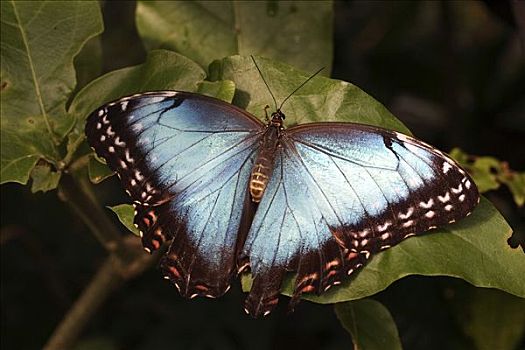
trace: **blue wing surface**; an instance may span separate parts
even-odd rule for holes
[[[85,129],[89,143],[119,176],[124,187],[133,200],[136,210],[135,223],[140,229],[144,246],[150,252],[156,250],[165,242],[170,242],[168,251],[160,263],[166,277],[172,281],[184,296],[192,297],[198,295],[213,297],[223,294],[229,287],[230,279],[235,270],[237,237],[242,229],[242,217],[247,195],[247,183],[264,125],[246,112],[231,105],[205,96],[182,92],[161,91],[125,97],[101,107],[89,116]]]
[[[288,271],[297,271],[293,303],[305,292],[320,293],[342,281],[345,276],[351,275],[366,263],[371,255],[394,245],[406,238],[455,221],[468,215],[479,200],[477,188],[471,178],[448,156],[418,140],[402,134],[365,125],[345,123],[314,123],[285,130],[276,160],[275,168],[256,213],[242,252],[249,262],[254,281],[246,303],[246,310],[253,315],[266,314],[275,306],[283,278]]]

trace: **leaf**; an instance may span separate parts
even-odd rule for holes
[[[137,236],[139,236],[139,230],[135,227],[133,223],[134,215],[134,209],[132,205],[128,204],[122,204],[111,207],[109,205],[108,208],[112,210],[117,216],[120,222],[130,231]]]
[[[499,176],[499,181],[506,185],[512,193],[514,200],[517,205],[521,207],[525,204],[525,172],[506,172]]]
[[[231,81],[225,80],[223,81],[212,82],[204,81],[200,84],[197,92],[201,94],[217,98],[229,103],[231,103],[233,99],[235,92],[235,84]]]
[[[458,148],[454,148],[449,154],[460,163],[472,176],[480,191],[481,192],[498,189],[502,183],[507,186],[513,195],[515,203],[519,206],[525,205],[525,172],[518,172],[511,170],[507,162],[501,161],[493,157],[468,155]]]
[[[396,325],[387,308],[377,301],[370,299],[361,300],[335,304],[334,308],[337,316],[342,325],[352,336],[355,350],[380,350],[384,349],[395,350],[401,350],[402,348]]]
[[[522,252],[511,248],[506,242],[512,230],[501,215],[487,199],[483,198],[470,216],[456,223],[437,229],[426,235],[410,238],[372,257],[370,261],[353,279],[333,288],[319,296],[309,294],[303,295],[304,299],[323,304],[341,302],[359,299],[373,295],[385,289],[395,281],[409,275],[448,276],[460,278],[478,287],[496,288],[520,297],[525,297],[525,271],[524,256]],[[281,293],[290,296],[293,292],[293,278],[288,278]],[[242,282],[244,292],[251,288],[251,278],[244,275]]]
[[[95,157],[90,157],[88,164],[88,172],[89,178],[92,183],[97,184],[101,182],[107,178],[112,176],[115,174],[108,166],[104,164],[101,160],[95,159]]]
[[[298,124],[320,121],[341,121],[361,123],[380,126],[410,134],[410,131],[381,104],[354,85],[343,81],[316,76],[294,94],[290,98],[283,107],[283,111],[286,115],[285,125],[289,127]],[[250,57],[232,56],[219,61],[215,61],[210,67],[210,79],[233,80],[237,90],[233,103],[240,107],[245,109],[264,120],[264,107],[269,104],[275,110],[272,98],[253,62]],[[309,78],[310,74],[299,70],[289,65],[261,57],[254,57],[279,105],[292,92]]]
[[[77,92],[90,82],[102,74],[102,45],[100,36],[90,38],[76,57],[74,62],[77,80],[77,85],[74,92]]]
[[[459,325],[463,332],[473,343],[475,349],[482,350],[496,349],[503,350],[510,350],[517,349],[520,342],[525,334],[525,299],[519,298],[497,290],[481,288],[461,288],[453,292],[454,298],[451,303],[456,311],[452,314],[456,316]]]
[[[71,92],[75,86],[75,76],[73,60],[85,42],[102,31],[102,20],[98,3],[79,1],[64,2],[46,1],[35,2],[1,1],[1,84],[2,88],[1,99],[1,162],[0,183],[11,182],[27,183],[30,174],[39,159],[44,159],[55,166],[62,157],[59,145],[74,123],[74,119],[66,113],[65,106]],[[39,169],[38,174],[44,174]],[[53,180],[49,178],[48,185]]]
[[[54,189],[58,186],[59,181],[61,177],[61,173],[52,170],[50,164],[46,164],[42,165],[36,165],[33,169],[31,173],[32,182],[31,191],[34,193],[41,191],[44,192]]]
[[[205,1],[138,1],[136,13],[137,28],[147,48],[164,48],[176,51],[194,60],[204,67],[214,60],[236,54],[245,55],[256,54],[283,61],[309,71],[316,70],[321,67],[326,67],[325,74],[329,75],[333,57],[333,5],[331,1],[298,1],[290,2],[264,1],[223,1],[219,2]]]

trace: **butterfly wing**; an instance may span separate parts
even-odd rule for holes
[[[297,271],[293,303],[297,301],[302,292],[323,292],[360,268],[371,255],[396,244],[408,237],[462,218],[470,213],[479,200],[477,188],[470,177],[448,156],[418,140],[402,134],[364,125],[345,123],[316,123],[296,127],[285,131],[276,159],[274,171],[250,228],[242,254],[244,259],[248,259],[254,281],[246,303],[246,311],[255,316],[268,313],[276,304],[281,283],[286,271]]]
[[[260,136],[264,128],[263,124],[246,112],[224,102],[197,94],[169,91],[160,91],[126,97],[101,107],[89,116],[86,126],[86,133],[90,144],[95,150],[119,176],[124,187],[133,200],[136,211],[134,222],[140,230],[144,247],[150,252],[159,248],[162,243],[170,241],[169,250],[160,263],[167,277],[173,281],[183,296],[203,295],[213,297],[221,295],[228,289],[231,276],[235,269],[237,235],[248,228],[242,215],[247,197],[247,183]]]

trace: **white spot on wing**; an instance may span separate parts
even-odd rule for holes
[[[390,221],[386,221],[384,225],[380,225],[377,227],[379,232],[383,232],[384,231],[390,226],[391,226],[391,222]]]
[[[406,219],[410,217],[413,213],[414,211],[413,207],[410,207],[406,213],[407,214],[399,213],[398,217],[401,219]]]
[[[434,203],[433,199],[431,197],[428,202],[420,202],[420,207],[427,209],[432,207]]]
[[[450,195],[448,191],[447,191],[445,195],[443,196],[438,195],[438,199],[443,203],[445,203],[450,200]]]
[[[126,159],[129,163],[133,163],[134,162],[133,158],[130,157],[130,154],[128,149],[126,149],[125,154]]]
[[[404,223],[403,224],[402,226],[406,228],[407,227],[412,226],[414,222],[413,220],[410,220]]]
[[[435,213],[434,211],[427,211],[429,212],[425,213],[425,217],[430,218],[434,217]]]
[[[134,172],[135,178],[139,181],[141,181],[145,178],[144,177],[140,172],[141,171],[135,170],[135,174]]]
[[[367,229],[364,230],[359,232],[359,237],[363,238],[367,236],[368,235],[370,231]]]
[[[125,147],[124,146],[126,145],[125,142],[121,141],[119,136],[118,135],[115,139],[115,141],[114,141],[117,146]]]
[[[456,194],[457,194],[461,193],[463,189],[461,184],[458,184],[460,185],[456,188],[451,188],[452,192]]]
[[[452,165],[450,163],[446,162],[444,162],[443,165],[443,173],[447,174],[449,170],[452,169]]]

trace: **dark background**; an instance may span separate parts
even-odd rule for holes
[[[462,2],[389,2],[341,1],[335,3],[333,78],[352,82],[382,102],[420,138],[446,151],[458,146],[470,154],[489,155],[508,161],[512,169],[523,170],[525,162],[525,36],[520,36],[515,16],[520,13],[523,22],[525,7],[508,1]],[[265,320],[252,320],[243,313],[241,305],[243,298],[239,285],[221,299],[188,301],[181,298],[173,287],[164,281],[156,269],[150,269],[138,278],[126,284],[109,298],[84,331],[79,349],[290,349],[340,349],[352,347],[350,337],[336,319],[332,307],[302,302],[293,315],[287,315],[283,306]],[[83,224],[57,197],[55,192],[33,195],[27,187],[10,184],[1,187],[1,295],[2,349],[39,349],[105,258],[106,254]],[[458,305],[473,289],[467,283],[449,278],[410,277],[398,281],[375,297],[387,306],[396,321],[405,349],[472,348],[473,344],[462,332],[459,323],[470,315]],[[103,72],[139,63],[146,57],[134,25],[134,2],[108,1],[103,6],[106,31],[102,34]],[[524,231],[522,213],[514,205],[509,191],[503,188],[487,195],[503,214],[515,230]],[[127,200],[114,178],[100,185],[101,203],[119,203]]]

